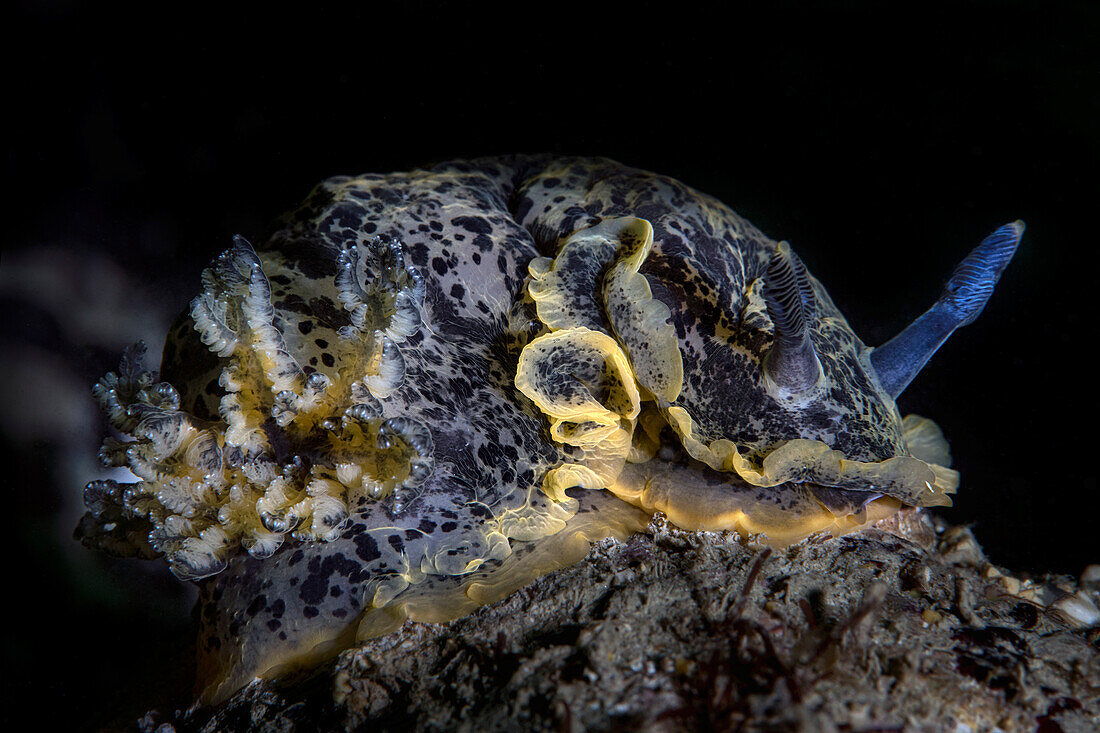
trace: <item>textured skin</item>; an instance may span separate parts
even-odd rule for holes
[[[395,572],[421,578],[421,560],[438,557],[438,563],[500,556],[501,534],[487,537],[491,518],[528,502],[538,508],[551,503],[535,489],[544,472],[559,459],[536,409],[519,397],[513,383],[515,354],[509,349],[508,318],[524,284],[526,263],[537,254],[530,234],[514,222],[505,206],[510,194],[503,167],[454,166],[441,172],[331,179],[320,186],[261,251],[261,260],[277,264],[272,293],[288,347],[305,369],[327,370],[334,357],[322,344],[335,344],[348,319],[335,294],[325,290],[336,274],[336,261],[343,245],[380,236],[401,239],[412,265],[428,275],[422,329],[403,349],[407,376],[395,394],[381,401],[384,417],[413,416],[431,427],[438,469],[398,516],[391,512],[396,496],[379,503],[361,498],[345,531],[337,541],[282,553],[262,569],[264,581],[258,580],[254,561],[235,566],[203,586],[203,645],[212,654],[236,646],[232,640],[257,634],[282,639],[287,626],[315,633],[320,625],[343,628],[354,622],[369,598],[367,582]],[[225,626],[220,610],[222,588],[233,588],[250,613]],[[277,593],[265,593],[262,585],[274,577],[282,587]],[[203,387],[213,411],[220,396]],[[194,340],[194,330],[184,328],[184,343]]]
[[[347,520],[331,538],[279,534],[267,560],[232,551],[221,571],[201,581],[200,674],[206,700],[222,698],[257,674],[313,660],[359,638],[391,628],[366,612],[390,608],[415,595],[420,609],[431,607],[433,592],[491,582],[496,568],[516,577],[537,575],[575,556],[578,544],[561,538],[618,535],[638,527],[638,518],[604,491],[542,491],[551,468],[584,460],[580,449],[551,440],[544,414],[516,388],[517,361],[524,348],[547,329],[526,294],[529,264],[556,255],[561,242],[577,232],[623,216],[652,224],[652,250],[640,265],[654,300],[668,310],[667,332],[682,356],[683,383],[636,422],[635,413],[623,418],[617,473],[634,434],[633,461],[664,447],[667,471],[645,472],[662,461],[627,465],[623,481],[693,483],[703,496],[736,496],[735,510],[782,524],[782,515],[857,515],[885,493],[908,503],[925,503],[919,492],[941,475],[910,456],[903,424],[892,399],[878,386],[868,352],[814,279],[811,334],[824,377],[810,398],[790,400],[774,394],[762,366],[774,332],[761,295],[763,275],[778,245],[721,203],[671,179],[599,159],[519,156],[450,163],[407,173],[332,178],[322,183],[255,254],[269,287],[276,351],[299,365],[304,379],[319,374],[362,403],[362,421],[405,420],[430,432],[431,474],[373,497],[347,490]],[[399,241],[409,273],[417,281],[419,323],[386,347],[403,361],[403,375],[370,392],[350,386],[348,344],[373,333],[356,320],[341,277],[348,250]],[[223,361],[213,353],[211,330],[186,315],[176,323],[164,349],[162,378],[178,389],[180,407],[199,428],[225,414],[227,400],[247,403],[248,391],[227,395]],[[341,460],[310,418],[286,428],[261,415],[264,438],[251,455],[277,469],[290,461],[335,473]],[[694,463],[659,419],[673,408],[690,415],[695,458],[716,441],[730,441],[745,464],[735,470],[750,481]],[[824,487],[826,472],[801,452],[777,473],[763,460],[793,439],[844,455],[846,472]],[[598,283],[616,256],[614,247],[598,248],[605,261],[581,256],[560,265],[576,282]],[[568,315],[590,330],[613,334],[598,297],[576,293]],[[366,290],[387,278],[355,262],[350,267]],[[606,484],[617,494],[650,511],[661,506]],[[640,360],[643,345],[620,333],[624,347]],[[750,522],[718,524],[722,528],[752,528]],[[901,461],[909,473],[881,468]],[[217,320],[216,298],[205,310]],[[252,255],[240,248],[237,263]],[[272,397],[256,397],[267,409]]]
[[[822,440],[854,460],[873,461],[895,456],[902,450],[899,414],[892,400],[877,388],[862,355],[868,348],[856,337],[819,282],[812,280],[818,306],[811,333],[829,385],[829,399],[796,411],[779,410],[764,388],[761,361],[771,334],[770,322],[754,319],[763,307],[762,301],[751,302],[747,286],[763,276],[776,243],[720,202],[673,179],[625,167],[608,160],[560,159],[519,187],[516,220],[535,233],[544,250],[572,232],[611,217],[632,216],[648,220],[654,228],[654,249],[640,270],[648,277],[655,296],[670,308],[685,366],[685,385],[680,401],[698,423],[703,442],[724,438],[743,444],[759,455],[779,441],[798,437]]]

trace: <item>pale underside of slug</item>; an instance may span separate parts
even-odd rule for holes
[[[659,510],[683,528],[762,533],[772,543],[790,543],[817,531],[846,532],[904,506],[948,505],[958,482],[944,438],[930,420],[898,414],[887,373],[786,245],[772,241],[724,205],[674,180],[601,159],[518,156],[449,163],[408,173],[327,179],[257,248],[240,239],[203,274],[203,291],[167,338],[160,376],[145,370],[135,349],[95,390],[119,436],[104,444],[104,459],[135,472],[139,483],[92,482],[85,491],[89,512],[78,531],[87,543],[124,555],[166,556],[174,573],[201,584],[199,654],[201,698],[218,702],[253,678],[319,660],[360,640],[391,631],[406,619],[442,622],[502,597],[541,575],[581,559],[595,539],[629,536]],[[891,367],[899,384],[911,373]]]

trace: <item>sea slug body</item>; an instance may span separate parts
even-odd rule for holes
[[[839,535],[907,506],[948,506],[958,483],[944,437],[930,419],[900,415],[894,401],[945,338],[978,315],[1022,236],[1021,222],[1000,227],[963,261],[930,311],[878,350],[864,345],[788,244],[771,240],[723,204],[676,181],[602,159],[516,156],[447,163],[406,173],[327,179],[257,248],[240,237],[203,272],[201,291],[167,337],[159,375],[146,367],[137,346],[93,390],[115,431],[100,453],[106,464],[130,469],[137,482],[94,481],[84,489],[88,511],[77,532],[85,543],[117,554],[166,558],[176,576],[200,584],[199,695],[206,703],[223,699],[253,678],[320,660],[360,640],[394,630],[406,619],[440,621],[455,618],[583,557],[593,540],[637,532],[658,510],[684,529],[737,530],[783,545],[823,530]]]

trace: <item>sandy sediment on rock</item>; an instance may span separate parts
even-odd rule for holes
[[[782,551],[727,533],[683,532],[657,517],[645,531],[625,542],[607,541],[595,546],[583,562],[545,577],[500,602],[449,624],[408,623],[398,632],[364,644],[310,675],[253,684],[216,710],[202,710],[167,724],[179,730],[650,730],[1096,730],[1100,723],[1100,629],[1095,618],[1098,584],[1061,577],[1024,580],[988,563],[968,529],[937,527],[925,513],[911,510],[862,532],[837,539],[812,538]],[[141,725],[155,731],[164,718],[152,712]]]

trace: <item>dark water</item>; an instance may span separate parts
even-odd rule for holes
[[[603,155],[678,178],[725,201],[773,237],[789,240],[868,344],[881,343],[930,305],[954,264],[993,227],[1020,217],[1029,223],[1024,243],[980,321],[956,334],[900,400],[902,409],[931,416],[944,428],[964,479],[955,506],[945,517],[972,524],[994,562],[1015,568],[1076,574],[1100,557],[1095,461],[1096,366],[1086,353],[1096,337],[1095,212],[1100,201],[1098,15],[1095,4],[968,3],[876,17],[854,3],[807,12],[779,3],[771,16],[674,14],[664,5],[638,6],[627,16],[580,7],[539,5],[525,18],[475,17],[464,7],[274,16],[107,16],[77,4],[21,4],[8,91],[8,223],[0,272],[9,526],[9,597],[23,619],[3,645],[6,667],[26,682],[9,690],[53,700],[91,726],[155,683],[150,674],[186,633],[188,599],[158,567],[140,571],[82,553],[68,538],[98,421],[86,388],[115,363],[123,345],[142,336],[156,343],[168,318],[187,303],[206,260],[239,233],[258,239],[268,222],[329,174],[398,170],[453,157],[541,151]]]

